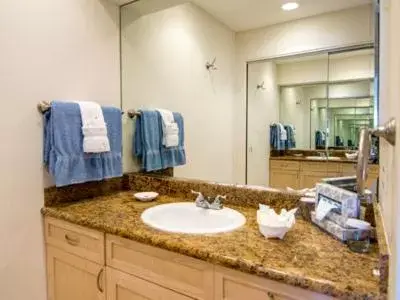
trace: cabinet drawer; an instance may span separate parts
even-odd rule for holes
[[[100,264],[104,264],[105,259],[104,256],[104,234],[100,232],[62,221],[57,219],[46,217],[44,221],[45,223],[45,239],[47,244],[52,245],[65,251],[87,259]]]
[[[301,165],[301,171],[306,172],[322,172],[326,173],[327,171],[327,162],[302,162]]]
[[[302,162],[301,165],[301,171],[306,172],[320,172],[327,173],[325,172],[335,173],[339,173],[340,171],[340,164],[331,162]]]
[[[287,285],[266,279],[246,274],[236,271],[220,267],[216,267],[215,282],[215,295],[214,299],[235,300],[242,300],[246,299],[257,300],[333,300],[333,298],[292,286]]]
[[[130,240],[106,234],[106,265],[112,267],[157,284],[174,290],[180,293],[199,299],[212,299],[214,279],[214,266],[205,262],[168,251],[139,243]]]
[[[296,161],[279,160],[275,160],[271,159],[270,162],[270,168],[273,169],[278,169],[283,170],[281,169],[288,170],[299,170],[300,168],[300,162]]]

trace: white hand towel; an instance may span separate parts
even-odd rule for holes
[[[82,123],[83,145],[83,149],[85,153],[97,153],[106,152],[110,151],[110,145],[107,133],[107,129],[102,110],[100,105],[94,102],[77,102],[80,108]]]
[[[171,111],[163,109],[157,109],[157,110],[160,114],[162,119],[163,135],[162,142],[164,146],[168,148],[171,147],[175,147],[179,145],[179,129],[174,119],[173,114]]]
[[[287,132],[284,127],[283,124],[279,123],[278,124],[280,127],[280,140],[285,141],[287,140]]]

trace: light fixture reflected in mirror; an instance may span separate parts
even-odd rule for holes
[[[281,6],[282,10],[287,11],[289,11],[297,9],[299,6],[300,5],[296,2],[290,2],[286,3]]]

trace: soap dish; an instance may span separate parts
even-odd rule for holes
[[[135,193],[134,196],[137,200],[144,202],[147,202],[155,200],[159,195],[158,193],[154,192],[138,192],[140,193]]]

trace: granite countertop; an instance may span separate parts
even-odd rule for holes
[[[140,215],[145,209],[159,204],[184,201],[183,199],[166,196],[161,196],[154,202],[144,203],[133,200],[132,192],[124,191],[114,194],[72,203],[65,203],[50,207],[45,207],[41,210],[44,215],[57,218],[104,232],[116,235],[227,267],[317,292],[343,299],[387,299],[379,291],[379,278],[373,275],[372,271],[379,266],[378,246],[374,245],[370,254],[359,254],[351,252],[346,245],[334,239],[311,224],[302,220],[297,220],[296,224],[287,234],[283,240],[266,239],[259,233],[256,221],[256,208],[233,205],[228,206],[241,212],[246,216],[247,221],[245,226],[235,232],[216,235],[202,236],[164,233],[150,228],[141,222]]]

